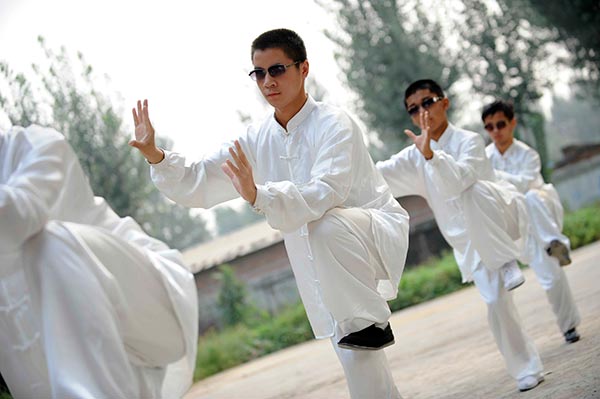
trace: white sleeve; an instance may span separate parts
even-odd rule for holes
[[[425,187],[417,164],[418,160],[414,159],[413,154],[416,149],[413,144],[392,156],[389,160],[377,162],[376,167],[382,174],[385,180],[390,187],[392,193],[395,198],[411,195],[416,195],[425,196]]]
[[[432,158],[426,162],[425,169],[426,176],[445,198],[453,198],[457,197],[464,191],[473,185],[479,178],[479,172],[490,168],[485,152],[483,139],[478,136],[473,136],[463,144],[460,150],[460,155],[456,159],[442,150],[435,150]]]
[[[48,221],[50,212],[61,193],[65,176],[65,165],[63,161],[69,146],[63,136],[56,132],[47,129],[48,137],[44,138],[43,144],[38,146],[26,140],[25,136],[15,138],[22,141],[16,152],[18,167],[5,183],[0,185],[0,253],[12,252],[18,250],[23,243],[33,235],[41,231]],[[35,134],[39,136],[45,132],[41,130]]]
[[[165,157],[160,163],[151,165],[151,176],[156,187],[170,199],[184,206],[191,207],[209,208],[222,202],[239,197],[239,193],[235,189],[231,181],[221,169],[221,164],[231,157],[227,149],[232,145],[225,145],[218,151],[198,161],[187,164],[185,156],[176,152],[165,151]],[[240,138],[240,144],[252,164],[251,153],[244,140]]]
[[[541,162],[538,154],[534,151],[527,151],[527,157],[520,164],[519,172],[515,174],[496,169],[495,171],[496,175],[499,179],[505,180],[511,183],[522,193],[527,193],[539,176],[541,180]]]
[[[317,144],[318,152],[310,172],[311,180],[303,184],[295,184],[289,181],[267,182],[263,185],[257,185],[257,197],[255,203],[255,208],[263,212],[271,226],[284,232],[290,232],[299,228],[306,223],[319,219],[329,210],[343,203],[347,197],[352,183],[352,176],[354,172],[353,155],[357,145],[363,145],[362,138],[359,128],[348,118],[339,117],[335,123],[324,129],[321,135],[322,140]]]

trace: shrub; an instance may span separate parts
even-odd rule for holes
[[[600,203],[596,204],[596,205],[580,209],[574,212],[565,215],[563,233],[571,240],[571,248],[575,249],[600,239]]]

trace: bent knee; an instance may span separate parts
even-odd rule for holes
[[[334,208],[325,213],[321,218],[308,224],[309,236],[312,240],[327,240],[347,230],[339,218],[342,211]]]

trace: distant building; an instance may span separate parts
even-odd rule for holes
[[[600,143],[588,144],[568,146],[562,149],[563,155],[563,159],[556,163],[555,167],[552,173],[552,181],[556,188],[566,209],[569,210],[576,210],[580,208],[600,201]]]

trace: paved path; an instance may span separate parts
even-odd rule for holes
[[[515,300],[527,331],[534,339],[544,363],[546,381],[533,390],[523,393],[517,391],[515,382],[508,375],[487,325],[486,307],[475,288],[471,287],[443,297],[393,314],[391,322],[396,338],[396,344],[386,349],[396,384],[405,399],[420,398],[494,398],[545,399],[600,398],[600,242],[573,252],[574,263],[565,269],[582,317],[582,323],[579,328],[582,338],[578,343],[566,345],[559,331],[544,292],[529,269],[524,272],[528,282],[515,291]],[[190,399],[267,399],[298,398],[325,399],[348,398],[343,372],[328,340],[314,340],[278,352],[226,371],[196,383],[185,398]]]

